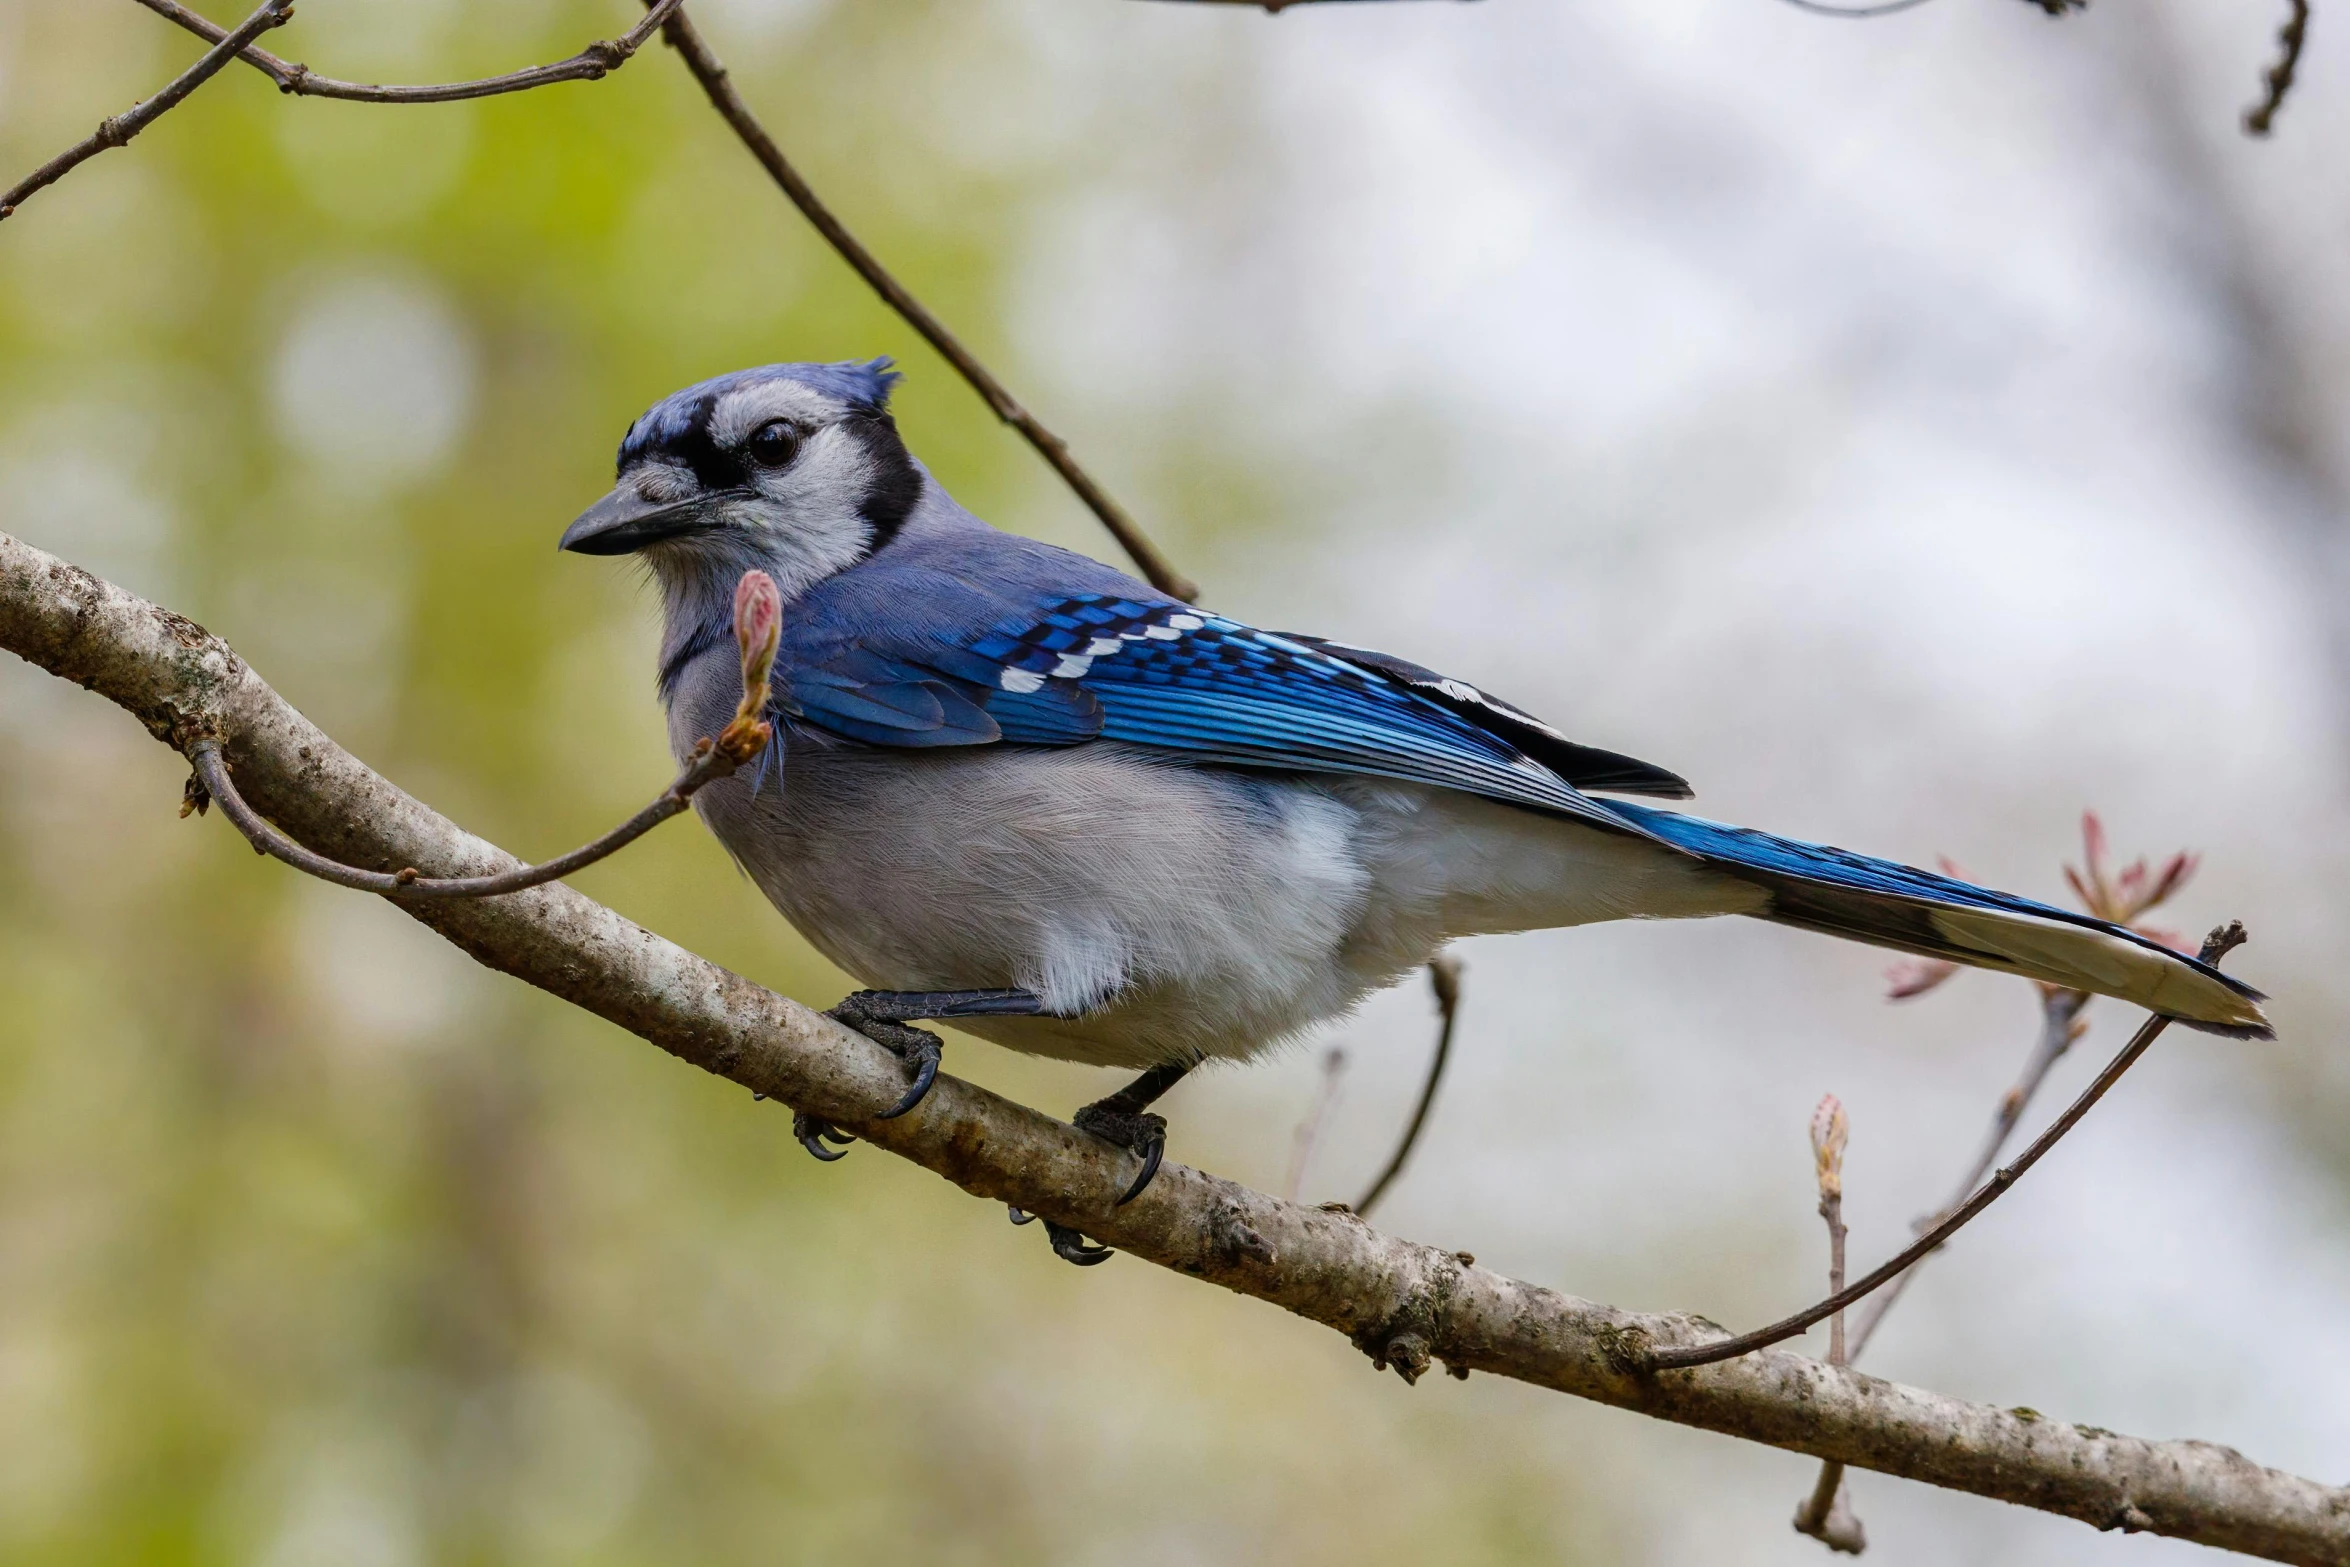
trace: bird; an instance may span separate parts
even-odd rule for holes
[[[783,605],[767,715],[775,737],[753,766],[696,792],[693,808],[751,881],[812,946],[865,986],[831,1013],[899,1055],[911,1082],[892,1116],[912,1111],[937,1075],[940,1021],[1018,1051],[1139,1073],[1128,1086],[1076,1112],[1075,1125],[1127,1151],[1137,1170],[1120,1203],[1144,1191],[1161,1162],[1167,1122],[1148,1107],[1201,1063],[1254,1059],[1392,985],[1460,938],[1616,920],[1746,916],[2120,999],[2214,1034],[2270,1037],[2258,990],[2130,929],[1958,879],[1640,802],[1691,798],[1686,780],[1662,767],[1586,744],[1479,687],[1388,654],[1310,635],[1264,631],[1170,595],[1090,557],[994,528],[957,504],[907,448],[888,405],[898,373],[883,359],[740,369],[662,397],[626,431],[613,488],[566,528],[561,550],[640,561],[662,605],[657,687],[679,760],[728,721],[744,688],[733,632],[735,588],[749,571],[769,574]],[[837,1159],[849,1136],[804,1114],[794,1129],[811,1154]],[[1078,1263],[1106,1255],[1071,1228],[1049,1225],[1054,1250]]]

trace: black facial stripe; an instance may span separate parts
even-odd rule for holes
[[[893,418],[885,412],[851,414],[842,426],[864,446],[875,470],[859,513],[872,529],[870,552],[878,552],[894,538],[921,495],[923,480],[896,429]]]
[[[739,487],[746,481],[740,460],[720,451],[709,432],[716,398],[706,395],[695,400],[683,431],[668,437],[643,455],[661,455],[687,464],[706,492]],[[623,463],[629,455],[624,447]]]

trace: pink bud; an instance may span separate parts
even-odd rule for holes
[[[764,683],[775,658],[780,636],[781,616],[780,592],[770,575],[756,569],[745,572],[737,586],[734,601],[734,621],[746,686]]]
[[[1896,1001],[1910,999],[1929,992],[1960,971],[1957,964],[1937,959],[1908,959],[1888,967],[1884,974],[1888,984],[1888,999]]]

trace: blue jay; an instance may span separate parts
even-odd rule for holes
[[[1745,915],[2119,998],[2215,1033],[2267,1037],[2260,995],[2230,976],[2112,924],[1928,872],[1602,795],[1688,798],[1688,785],[1666,769],[1579,743],[1499,697],[1399,658],[1306,635],[1264,632],[1173,598],[1090,558],[996,530],[958,506],[906,450],[886,405],[895,373],[875,362],[773,365],[718,377],[660,400],[633,425],[619,449],[616,486],[562,535],[566,551],[642,557],[663,600],[659,688],[679,757],[727,722],[741,689],[730,611],[736,582],[753,567],[774,577],[786,607],[770,712],[777,738],[755,768],[702,789],[694,807],[763,893],[822,953],[869,986],[834,1011],[907,1062],[909,1111],[936,1075],[938,1040],[910,1022],[943,1019],[1013,1049],[1142,1073],[1129,1087],[1079,1112],[1076,1124],[1134,1153],[1133,1199],[1157,1170],[1166,1124],[1146,1107],[1200,1062],[1254,1057],[1394,983],[1456,938],[1620,919]],[[838,1131],[802,1117],[799,1139],[821,1158]],[[1056,1225],[1056,1251],[1099,1258]]]

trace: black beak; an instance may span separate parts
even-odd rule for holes
[[[625,488],[616,488],[583,512],[564,533],[558,545],[561,550],[593,555],[621,555],[712,525],[716,506],[737,496],[730,491],[669,504],[649,503]]]

